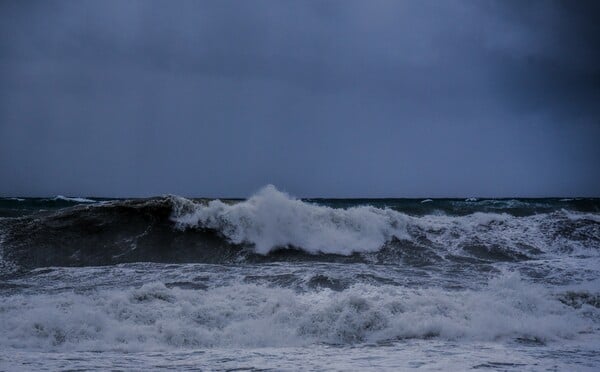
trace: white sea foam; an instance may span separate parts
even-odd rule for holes
[[[346,255],[356,252],[376,252],[393,238],[417,242],[424,237],[441,249],[459,254],[465,247],[474,245],[498,248],[508,252],[518,252],[529,254],[533,250],[546,253],[551,252],[587,251],[597,253],[600,225],[572,226],[573,239],[560,232],[566,225],[579,219],[598,221],[598,214],[561,211],[522,217],[517,217],[504,213],[488,213],[478,212],[464,216],[450,216],[442,214],[432,214],[419,217],[408,215],[388,208],[382,209],[371,206],[359,206],[345,209],[314,205],[294,198],[268,185],[246,201],[230,204],[217,200],[204,204],[197,204],[182,198],[174,198],[174,208],[172,218],[180,228],[207,228],[217,230],[235,244],[253,244],[257,253],[266,254],[275,249],[283,247],[295,247],[310,253],[330,253]]]
[[[570,220],[573,221],[587,220],[597,222],[595,223],[600,223],[600,214],[595,213],[575,212],[563,209],[561,212]]]
[[[433,337],[449,340],[473,340],[484,341],[521,338],[548,342],[565,338],[577,338],[581,332],[593,332],[599,309],[586,304],[579,308],[570,307],[560,302],[548,289],[522,281],[518,276],[508,274],[492,280],[481,290],[446,291],[434,288],[415,289],[357,284],[341,292],[326,290],[298,293],[290,289],[243,284],[199,290],[170,289],[158,281],[131,289],[110,289],[79,293],[13,295],[0,298],[0,347],[33,350],[150,350],[199,347],[251,347],[304,345],[322,342],[340,344],[386,341],[401,338],[424,338]]]
[[[577,225],[572,223],[578,220],[585,219],[595,221],[600,217],[594,214],[575,212],[560,211],[523,217],[517,217],[507,214],[487,213],[477,212],[463,217],[430,215],[412,219],[412,223],[425,233],[427,239],[439,246],[458,254],[463,248],[474,245],[482,245],[489,248],[496,248],[508,252],[519,252],[527,254],[534,250],[547,254],[571,252],[597,255],[600,232],[600,225],[596,224]]]
[[[61,195],[57,195],[54,199],[54,200],[58,200],[74,202],[83,203],[94,203],[97,201],[90,199],[78,197],[68,197]]]
[[[378,250],[393,237],[408,238],[405,227],[409,217],[389,209],[380,209],[370,206],[362,206],[345,209],[337,209],[305,203],[277,190],[272,186],[267,186],[246,201],[235,204],[227,204],[219,200],[214,200],[205,205],[197,205],[192,212],[181,214],[176,213],[173,217],[181,228],[193,226],[216,229],[234,243],[253,243],[257,253],[266,254],[278,247],[292,246],[301,248],[310,253],[333,253],[346,255],[356,252],[372,252]]]

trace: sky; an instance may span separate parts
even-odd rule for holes
[[[258,1],[133,1],[0,1],[0,196],[47,196],[51,195],[133,197],[174,194],[192,197],[246,197],[268,183],[299,197],[327,197],[600,196],[600,2],[591,1],[463,1]]]

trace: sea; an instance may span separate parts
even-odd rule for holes
[[[407,371],[600,371],[600,199],[587,198],[505,199],[472,198],[448,199],[299,199],[268,185],[247,199],[191,199],[173,195],[141,199],[76,198],[60,196],[48,198],[0,198],[0,371],[106,370],[307,371]]]

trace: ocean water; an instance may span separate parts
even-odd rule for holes
[[[0,370],[134,370],[168,368],[180,370],[566,370],[600,370],[600,199],[296,199],[269,185],[246,200],[193,200],[172,196],[147,199],[117,200],[60,197],[46,199],[0,198]]]

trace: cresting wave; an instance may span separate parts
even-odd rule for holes
[[[564,210],[519,218],[505,213],[487,213],[477,212],[464,216],[450,216],[442,214],[435,214],[416,217],[388,208],[377,208],[373,206],[357,206],[343,209],[312,204],[293,198],[271,186],[267,186],[246,201],[230,205],[217,199],[205,204],[196,204],[184,199],[177,199],[172,218],[180,229],[195,228],[216,230],[234,244],[252,244],[257,253],[266,254],[279,248],[292,247],[313,254],[322,253],[346,255],[379,251],[391,240],[408,241],[421,245],[433,246],[453,252],[479,245],[492,249],[506,249],[526,255],[532,253],[586,249],[596,250],[600,245],[600,214],[571,212]]]
[[[385,243],[393,238],[408,239],[407,226],[409,219],[406,215],[387,209],[380,209],[370,206],[363,206],[340,209],[310,204],[293,198],[271,186],[267,186],[246,201],[235,204],[227,204],[219,200],[210,201],[207,205],[188,205],[184,199],[171,216],[179,228],[198,227],[216,230],[234,244],[252,243],[257,253],[266,254],[275,249],[283,247],[295,247],[312,254],[323,253],[330,253],[346,255],[356,252],[373,252],[382,248]]]
[[[252,346],[292,346],[316,343],[345,344],[386,342],[406,338],[440,338],[450,340],[466,340],[489,341],[503,339],[542,343],[567,338],[575,338],[593,331],[597,327],[592,318],[600,316],[598,307],[589,302],[574,304],[563,301],[546,288],[524,282],[516,274],[506,274],[491,280],[482,290],[466,290],[450,292],[437,288],[409,288],[357,284],[341,292],[326,289],[302,293],[286,288],[242,284],[199,290],[169,288],[160,282],[148,283],[138,288],[93,290],[81,293],[67,292],[59,294],[12,295],[0,298],[0,347],[33,350],[161,350],[173,348]]]
[[[3,272],[9,267],[26,269],[49,266],[76,266],[103,265],[127,262],[196,262],[213,263],[236,262],[240,260],[280,260],[301,255],[304,260],[318,259],[323,260],[346,258],[356,260],[368,258],[371,262],[398,263],[409,254],[416,255],[421,265],[454,256],[467,257],[485,261],[512,261],[557,254],[579,254],[596,256],[600,251],[600,213],[593,211],[570,210],[555,208],[548,212],[517,215],[501,212],[477,212],[454,215],[440,211],[418,215],[405,213],[401,209],[379,205],[332,206],[317,202],[296,199],[268,185],[245,201],[200,200],[195,201],[175,196],[150,199],[104,201],[92,204],[88,203],[0,219],[0,254]],[[430,208],[436,201],[423,204],[417,201],[417,205]]]
[[[84,201],[44,199],[0,200],[0,356],[16,369],[32,366],[30,355],[39,360],[39,369],[89,368],[88,358],[106,361],[105,369],[117,358],[128,361],[123,368],[140,368],[133,357],[157,356],[161,364],[192,355],[205,360],[213,351],[225,356],[207,369],[221,369],[225,360],[233,360],[240,368],[240,351],[261,355],[265,348],[276,351],[277,364],[293,348],[313,359],[315,349],[346,353],[360,350],[369,362],[380,353],[396,360],[399,349],[411,358],[414,351],[423,351],[428,359],[438,359],[451,349],[480,350],[483,360],[458,369],[478,368],[498,359],[493,350],[533,354],[532,366],[550,353],[575,361],[575,366],[596,364],[600,332],[599,254],[600,248],[600,200],[432,200],[348,200],[326,199],[299,200],[268,186],[246,200],[190,200],[175,196],[145,199]],[[570,347],[577,348],[575,357],[561,354]],[[398,369],[396,364],[388,364],[390,370]]]

